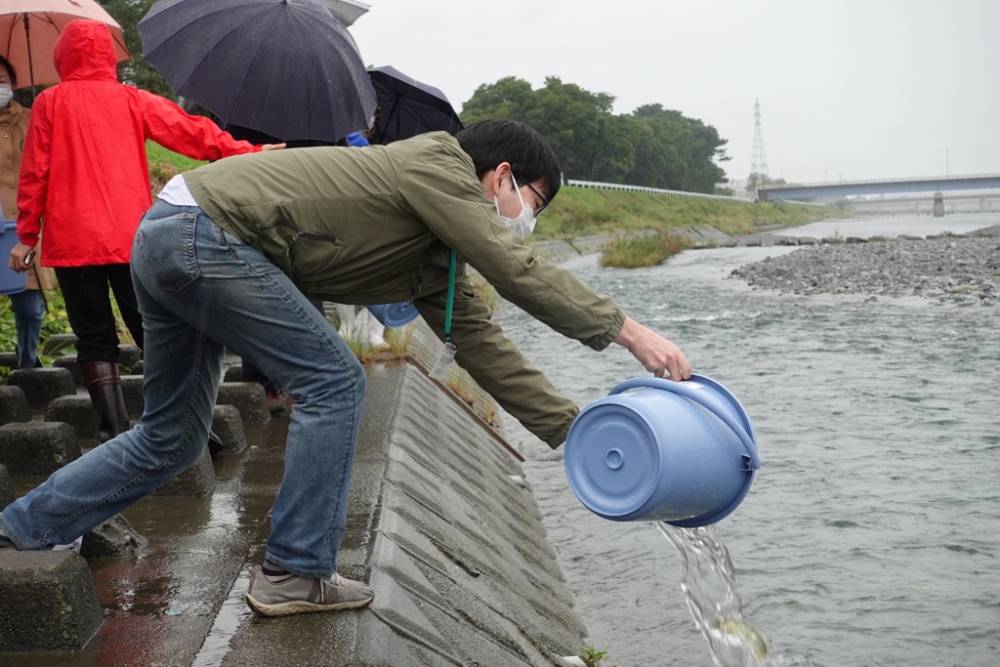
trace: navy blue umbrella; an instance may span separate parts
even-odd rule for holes
[[[204,106],[224,124],[250,128],[284,140],[306,140],[334,142],[352,132],[367,130],[376,105],[375,91],[350,34],[320,0],[160,0],[151,9],[138,25],[144,46],[144,55],[164,76],[177,93]]]
[[[384,144],[432,131],[445,131],[455,134],[464,127],[444,93],[437,88],[413,79],[392,67],[387,66],[368,70],[378,96],[378,110],[373,136],[373,143]]]

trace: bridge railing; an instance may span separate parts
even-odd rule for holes
[[[731,201],[746,203],[754,203],[753,198],[690,192],[615,183],[596,182],[572,179],[565,180],[565,185],[571,187],[637,192],[666,196],[697,198]],[[787,203],[814,207],[825,208],[824,204],[788,200]]]

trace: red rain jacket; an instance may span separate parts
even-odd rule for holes
[[[68,24],[54,47],[54,61],[62,82],[40,94],[33,105],[19,179],[17,235],[22,243],[33,246],[38,242],[40,226],[44,226],[42,260],[46,266],[64,267],[129,263],[132,243],[139,221],[152,203],[145,144],[146,138],[195,159],[209,160],[260,150],[258,146],[235,139],[206,118],[189,115],[171,101],[117,81],[115,56],[110,30],[102,23],[77,19]]]

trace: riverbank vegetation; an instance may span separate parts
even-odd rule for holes
[[[730,235],[742,235],[751,233],[763,226],[794,226],[832,217],[833,211],[823,208],[784,203],[759,203],[676,196],[668,196],[646,193],[564,187],[552,204],[538,220],[535,235],[542,239],[571,239],[576,237],[603,234],[613,235],[648,229],[664,231],[681,228],[712,227]]]
[[[665,232],[655,234],[635,235],[618,238],[609,242],[602,248],[600,260],[601,265],[607,267],[630,268],[638,268],[656,266],[672,256],[689,247],[690,243],[683,239],[672,236]]]

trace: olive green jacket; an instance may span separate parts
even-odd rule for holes
[[[196,202],[219,225],[261,251],[280,267],[305,294],[341,303],[372,304],[413,300],[424,319],[442,337],[447,286],[449,248],[455,248],[462,261],[454,311],[453,337],[458,349],[456,360],[505,409],[553,448],[561,444],[578,409],[571,401],[557,393],[542,373],[530,366],[490,317],[487,308],[468,286],[464,264],[472,265],[507,299],[559,332],[601,350],[617,337],[625,318],[611,299],[595,294],[569,273],[540,258],[503,225],[476,175],[472,160],[448,133],[432,133],[383,147],[359,148],[305,148],[231,157],[186,173],[184,178]]]

